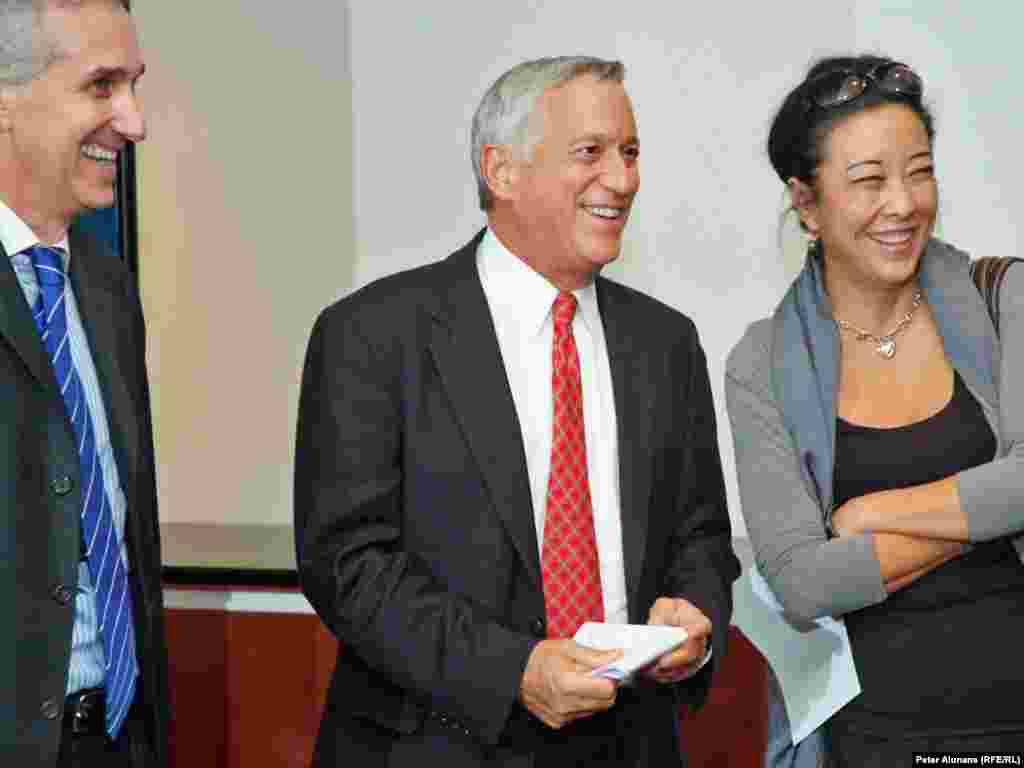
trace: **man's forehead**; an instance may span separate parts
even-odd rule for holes
[[[624,102],[627,106],[631,102],[622,82],[609,79],[603,80],[589,74],[577,77],[564,83],[545,90],[540,101],[550,107],[566,109],[571,105],[577,109],[588,105]]]
[[[131,15],[126,12],[119,3],[94,2],[76,6],[52,7],[41,16],[42,33],[56,46],[58,54],[69,56],[79,55],[85,52],[120,46],[137,47],[137,42],[134,21]]]
[[[584,91],[603,91],[608,93],[620,91],[625,95],[625,87],[621,80],[610,78],[601,78],[591,73],[583,73],[563,82],[548,88],[543,92],[543,98],[554,99],[577,94]]]
[[[583,75],[558,86],[549,89],[544,92],[535,111],[545,127],[581,137],[586,135],[607,133],[613,122],[616,128],[624,117],[631,127],[630,133],[636,133],[631,101],[622,83],[615,80],[600,80],[591,75]]]
[[[133,78],[141,75],[145,68],[145,64],[138,46],[129,48],[113,48],[98,46],[93,46],[71,51],[58,51],[53,60],[53,66],[63,66],[73,69],[78,75],[85,77],[123,75]]]

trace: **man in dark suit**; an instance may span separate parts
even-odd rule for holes
[[[317,765],[456,766],[680,765],[680,706],[702,702],[725,646],[737,562],[733,554],[705,359],[692,323],[680,313],[597,274],[618,255],[627,216],[639,183],[637,133],[620,63],[577,57],[527,61],[494,83],[473,119],[473,162],[489,227],[447,260],[377,281],[325,310],[315,325],[307,354],[298,419],[295,501],[297,546],[303,589],[342,645],[315,749]],[[585,620],[679,625],[690,632],[687,643],[622,685],[590,673],[615,656],[579,646],[571,636]]]
[[[117,257],[70,226],[77,213],[113,204],[117,153],[144,136],[144,124],[133,92],[144,67],[131,18],[121,3],[110,0],[51,1],[8,0],[0,11],[0,316],[0,411],[0,608],[8,612],[0,650],[0,765],[24,767],[166,766],[167,680],[153,454],[142,313],[133,277]]]

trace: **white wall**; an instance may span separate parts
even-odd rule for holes
[[[623,257],[607,274],[657,296],[695,318],[708,355],[734,522],[742,534],[722,384],[724,358],[749,321],[769,313],[789,281],[799,254],[781,257],[777,240],[783,186],[771,170],[763,149],[769,122],[783,96],[819,54],[880,48],[917,66],[938,98],[944,235],[977,253],[1016,253],[1016,229],[1007,212],[1020,196],[1020,162],[1009,140],[1024,124],[1007,59],[1017,52],[1001,12],[989,10],[990,20],[957,20],[955,4],[796,1],[780,6],[736,0],[697,4],[640,0],[456,2],[399,5],[367,1],[307,4],[291,21],[271,3],[134,0],[150,70],[144,88],[152,131],[140,157],[142,275],[151,340],[163,519],[179,521],[290,522],[292,440],[299,367],[312,318],[329,301],[377,277],[444,257],[482,227],[469,160],[469,120],[484,90],[503,70],[528,57],[582,52],[625,60],[642,142],[642,186],[627,232]],[[223,286],[241,280],[229,307]],[[996,57],[1002,61],[998,80],[991,74]]]

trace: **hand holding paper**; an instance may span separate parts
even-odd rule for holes
[[[623,681],[635,673],[686,642],[688,635],[686,630],[678,627],[641,625],[612,624],[588,622],[582,625],[573,638],[580,645],[598,650],[610,650],[620,648],[625,652],[623,656],[592,671],[590,675],[617,681]]]
[[[710,648],[712,627],[711,622],[704,613],[686,599],[680,598],[660,597],[655,602],[649,612],[648,625],[665,625],[684,628],[688,634],[687,643],[659,659],[657,664],[650,668],[643,670],[643,674],[655,682],[668,684],[682,681],[699,671]]]
[[[548,639],[537,644],[530,656],[521,682],[520,699],[526,708],[549,727],[558,729],[572,722],[612,707],[616,699],[616,684],[610,680],[592,676],[592,671],[618,658],[618,651],[604,651],[583,647],[570,639]]]

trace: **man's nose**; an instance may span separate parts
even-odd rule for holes
[[[614,191],[623,196],[632,197],[636,192],[639,186],[639,170],[637,160],[631,157],[626,157],[620,152],[608,152],[605,171],[602,175],[602,183],[609,189]]]
[[[132,90],[120,95],[115,108],[115,115],[112,127],[122,136],[126,139],[133,142],[139,142],[144,140],[146,136],[146,127],[138,96]]]

